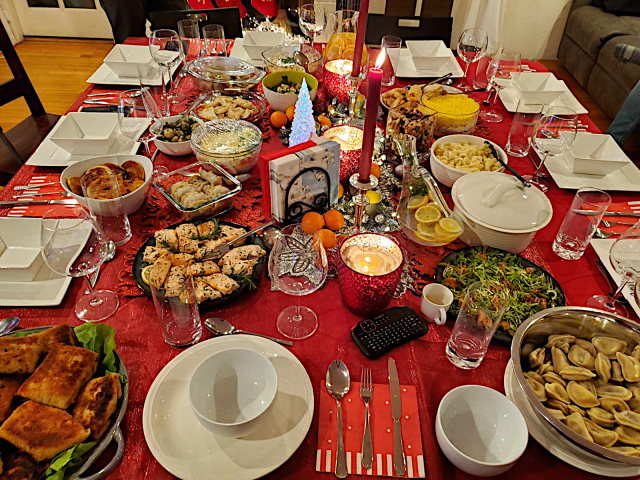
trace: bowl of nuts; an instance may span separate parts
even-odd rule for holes
[[[200,119],[189,116],[182,118],[182,115],[175,115],[169,117],[163,118],[163,124],[162,131],[154,141],[154,143],[159,150],[167,155],[176,156],[183,156],[190,155],[192,151],[190,142],[191,138],[191,134],[194,129],[203,123]],[[178,123],[181,118],[182,120]]]

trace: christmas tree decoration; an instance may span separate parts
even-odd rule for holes
[[[291,133],[289,137],[289,146],[292,147],[308,141],[313,133],[317,132],[313,115],[313,106],[310,97],[306,81],[303,77],[302,83],[296,104],[294,118],[292,124]]]

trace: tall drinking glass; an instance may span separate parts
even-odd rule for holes
[[[399,60],[400,53],[402,45],[402,40],[400,37],[389,35],[385,35],[382,39],[381,48],[385,50],[386,58],[382,66],[383,72],[382,85],[387,86],[391,86],[395,83],[396,75],[396,71]]]
[[[488,281],[478,281],[469,286],[452,332],[446,347],[447,358],[456,366],[463,369],[473,369],[478,367],[482,362],[486,354],[490,342],[498,326],[503,315],[509,307],[509,299],[508,290],[500,283]]]
[[[149,143],[157,137],[161,131],[162,123],[162,115],[155,102],[151,103],[152,98],[146,89],[140,90],[130,90],[122,92],[119,97],[118,112],[118,121],[121,132],[127,137],[144,144],[147,156],[151,157]],[[140,92],[147,92],[144,95]]]
[[[578,190],[558,232],[552,246],[553,250],[557,255],[566,260],[576,260],[581,258],[611,202],[611,198],[606,192],[590,187],[583,187]]]
[[[501,114],[495,111],[498,96],[500,89],[507,87],[512,83],[511,73],[521,71],[521,58],[519,53],[509,49],[501,48],[491,59],[487,67],[486,76],[488,80],[488,90],[494,89],[495,93],[490,111],[484,111],[479,115],[486,121],[492,123],[502,122],[503,118]]]
[[[474,77],[473,89],[488,89],[488,80],[486,74],[490,60],[494,57],[498,50],[502,48],[501,44],[491,40],[489,40],[484,55],[477,61],[476,73]]]
[[[314,48],[314,38],[322,34],[327,24],[327,19],[324,6],[317,4],[308,4],[300,7],[299,16],[299,25],[304,34],[311,38],[311,47]]]
[[[217,56],[227,56],[225,35],[223,26],[218,24],[211,24],[203,27],[202,32],[204,40],[204,51],[202,55],[206,57]]]
[[[179,36],[183,47],[185,62],[189,62],[200,57],[202,44],[200,40],[200,29],[198,20],[188,19],[184,19],[177,22]]]
[[[163,74],[163,69],[156,63],[145,64],[137,65],[138,77],[141,89],[139,92],[145,89],[150,92],[157,84],[158,79],[160,79]],[[165,117],[170,115],[170,104],[164,98],[158,98],[156,103]]]
[[[166,70],[171,86],[171,90],[168,94],[164,74],[162,77],[162,97],[169,103],[180,103],[186,99],[184,95],[174,91],[173,86],[173,76],[171,73],[171,69],[183,60],[184,55],[182,43],[176,31],[168,29],[161,29],[152,32],[149,47],[151,55],[154,61]]]
[[[466,64],[464,75],[460,83],[457,87],[463,91],[469,91],[471,88],[465,84],[470,64],[478,61],[483,55],[487,48],[488,38],[486,32],[480,29],[471,28],[463,31],[463,32],[458,42],[457,51],[458,55]]]
[[[520,157],[524,157],[528,155],[530,149],[533,130],[536,123],[540,120],[545,104],[534,98],[523,97],[519,100],[513,120],[505,149],[509,155]]]

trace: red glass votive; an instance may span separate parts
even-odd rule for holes
[[[340,183],[348,182],[350,177],[354,174],[358,172],[360,155],[361,154],[363,139],[363,130],[357,127],[346,125],[342,125],[328,128],[322,135],[329,140],[335,141],[340,144]]]
[[[404,260],[402,251],[397,243],[388,236],[370,233],[363,233],[351,236],[341,245],[338,263],[338,276],[343,302],[348,309],[358,315],[368,317],[381,312],[388,306],[398,285],[403,268]]]
[[[350,77],[353,63],[352,60],[340,59],[338,60],[332,60],[327,62],[324,67],[324,79],[327,101],[330,102],[333,98],[337,98],[340,104],[348,104],[349,100],[349,95],[352,85]]]

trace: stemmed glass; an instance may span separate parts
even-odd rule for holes
[[[45,213],[41,221],[41,250],[43,258],[49,267],[55,272],[64,276],[77,277],[85,277],[89,294],[80,297],[75,306],[75,315],[83,322],[96,322],[106,319],[115,313],[119,305],[118,297],[112,291],[104,290],[93,290],[89,278],[101,265],[108,256],[108,240],[100,228],[92,219],[89,213],[79,206],[74,207],[54,208]]]
[[[300,306],[300,296],[312,293],[321,287],[326,279],[328,271],[328,260],[319,235],[314,229],[306,225],[294,224],[282,229],[275,242],[269,258],[269,273],[273,285],[283,292],[298,297],[296,305],[290,306],[281,311],[277,320],[277,328],[282,335],[292,339],[302,339],[310,337],[318,328],[318,318],[313,310],[304,306]]]
[[[463,91],[469,91],[471,87],[465,85],[466,79],[470,64],[479,60],[483,55],[486,50],[488,42],[488,38],[486,32],[480,29],[472,28],[463,31],[458,43],[457,50],[458,55],[466,64],[464,74],[458,88]]]
[[[541,169],[547,157],[560,155],[569,149],[575,140],[577,133],[578,116],[576,112],[566,107],[551,107],[535,125],[531,139],[532,145],[541,159],[533,175],[527,175],[523,177],[528,180],[544,192],[548,191],[548,186],[539,177]]]
[[[200,39],[200,29],[198,20],[188,19],[183,19],[178,22],[178,29],[180,40],[182,41],[184,56],[184,63],[188,62],[200,57],[202,50],[202,45]]]
[[[512,82],[511,72],[521,72],[521,58],[520,53],[512,50],[500,47],[495,55],[490,60],[486,72],[486,76],[488,83],[487,90],[495,89],[491,110],[485,111],[479,115],[486,121],[492,123],[502,122],[503,118],[501,114],[495,111],[498,96],[500,89],[508,87]]]
[[[202,56],[208,57],[213,56],[227,56],[225,35],[223,26],[218,24],[210,24],[206,26],[202,30],[204,41],[204,53]]]
[[[637,285],[640,281],[640,221],[639,221],[622,234],[614,243],[610,249],[609,256],[611,264],[617,273],[622,276],[622,281],[616,292],[612,295],[596,295],[591,297],[587,302],[588,307],[595,308],[617,314],[628,318],[628,311],[618,300],[624,289],[631,282],[636,282],[636,298],[638,295],[638,289]]]
[[[171,68],[181,62],[184,57],[183,45],[177,32],[169,29],[161,29],[152,32],[150,39],[149,49],[153,60],[166,70],[171,84],[171,90],[168,94],[164,74],[162,76],[162,98],[169,103],[180,103],[186,99],[184,95],[174,91],[173,77],[171,73]]]
[[[128,90],[121,93],[119,97],[118,112],[118,121],[121,132],[127,137],[144,144],[147,156],[151,157],[149,146],[149,142],[153,140],[160,134],[162,127],[162,113],[150,94],[148,88],[142,88],[143,89]],[[140,132],[146,125],[148,126],[141,135]]]
[[[321,35],[325,28],[327,23],[325,8],[321,5],[313,4],[302,5],[299,14],[299,24],[301,29],[311,40],[311,48],[314,48],[314,38]]]

